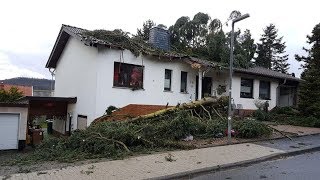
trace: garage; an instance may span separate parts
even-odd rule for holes
[[[11,103],[6,103],[0,102],[0,150],[21,150],[25,147],[26,143],[27,118],[28,116],[28,104],[26,103],[17,103],[19,102]]]
[[[0,148],[1,150],[18,149],[18,141],[19,123],[20,115],[18,114],[0,113]]]

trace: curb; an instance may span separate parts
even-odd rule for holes
[[[153,178],[149,178],[152,180],[157,180],[178,179],[189,179],[193,177],[199,176],[199,175],[216,171],[231,169],[235,167],[240,167],[258,163],[275,159],[297,155],[309,152],[320,150],[320,145],[317,146],[304,148],[297,150],[293,150],[282,153],[277,153],[269,155],[254,159],[250,160],[241,161],[233,163],[226,164],[209,167],[197,169],[189,171],[182,172],[169,175],[162,176]]]
[[[251,140],[240,142],[234,142],[230,144],[224,143],[226,144],[214,145],[212,144],[206,145],[199,147],[195,148],[198,149],[213,147],[224,146],[240,144],[247,143],[254,143],[258,142],[269,141],[283,139],[287,139],[287,137],[276,137],[274,138],[269,138],[259,139]],[[295,135],[289,137],[291,138],[297,138],[309,136],[315,136],[320,135],[320,133],[313,133],[315,134],[311,134]]]

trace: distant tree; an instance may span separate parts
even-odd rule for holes
[[[7,91],[3,89],[0,89],[0,102],[13,102],[22,97],[23,95],[23,94],[19,89],[15,87],[12,87]]]
[[[302,48],[307,52],[307,56],[303,56],[295,55],[296,60],[303,63],[302,67],[304,68],[304,72],[303,72],[301,77],[304,81],[301,84],[299,91],[299,107],[302,113],[306,115],[312,115],[320,119],[320,88],[319,90],[320,84],[320,23],[314,27],[311,36],[307,36],[307,43],[311,45],[311,49]]]
[[[260,39],[261,42],[257,44],[257,56],[255,60],[255,65],[259,66],[274,70],[279,72],[286,73],[289,67],[289,64],[287,63],[288,57],[288,55],[283,53],[285,53],[285,49],[286,47],[285,42],[281,42],[283,37],[278,38],[278,30],[276,29],[274,24],[270,24],[270,25],[266,27],[263,31],[264,31],[264,33]]]
[[[240,30],[239,29],[236,33],[235,31],[235,43],[234,56],[234,63],[235,67],[246,68],[250,67],[252,64],[252,60],[256,51],[256,46],[254,42],[254,40],[251,36],[250,30],[246,29],[242,35]]]
[[[149,39],[150,29],[156,25],[157,24],[153,22],[153,21],[149,19],[150,20],[148,20],[143,23],[143,27],[141,29],[137,29],[137,36],[144,40],[145,41],[147,41]]]

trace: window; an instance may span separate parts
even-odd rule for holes
[[[171,91],[171,80],[172,70],[166,69],[165,70],[165,74],[164,89],[166,91]]]
[[[266,81],[260,81],[259,90],[259,98],[262,99],[266,100],[270,100],[270,82]]]
[[[114,65],[114,83],[113,85],[117,87],[125,87],[137,89],[142,89],[143,87],[143,66],[134,65],[130,64],[115,62]]]
[[[247,79],[241,78],[241,82],[240,97],[243,98],[253,98],[253,80],[251,79]]]
[[[186,93],[187,91],[187,72],[181,71],[181,81],[180,92],[182,92]]]

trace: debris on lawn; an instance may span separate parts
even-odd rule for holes
[[[85,130],[75,130],[69,138],[47,138],[39,145],[31,155],[11,161],[12,164],[27,163],[31,163],[35,161],[55,161],[70,162],[87,159],[100,158],[110,158],[115,159],[136,154],[167,150],[196,148],[191,144],[183,143],[182,139],[191,141],[211,138],[222,137],[227,126],[227,118],[226,120],[227,111],[228,97],[223,97],[219,98],[208,98],[193,102],[184,104],[158,111],[154,113],[134,118],[124,121],[106,121],[95,123]],[[236,136],[246,138],[255,138],[269,135],[271,131],[268,127],[259,121],[242,119],[244,120],[234,120],[234,131],[238,133]]]
[[[173,158],[174,156],[171,154],[169,152],[167,156],[165,156],[165,160],[171,162],[178,160]]]

